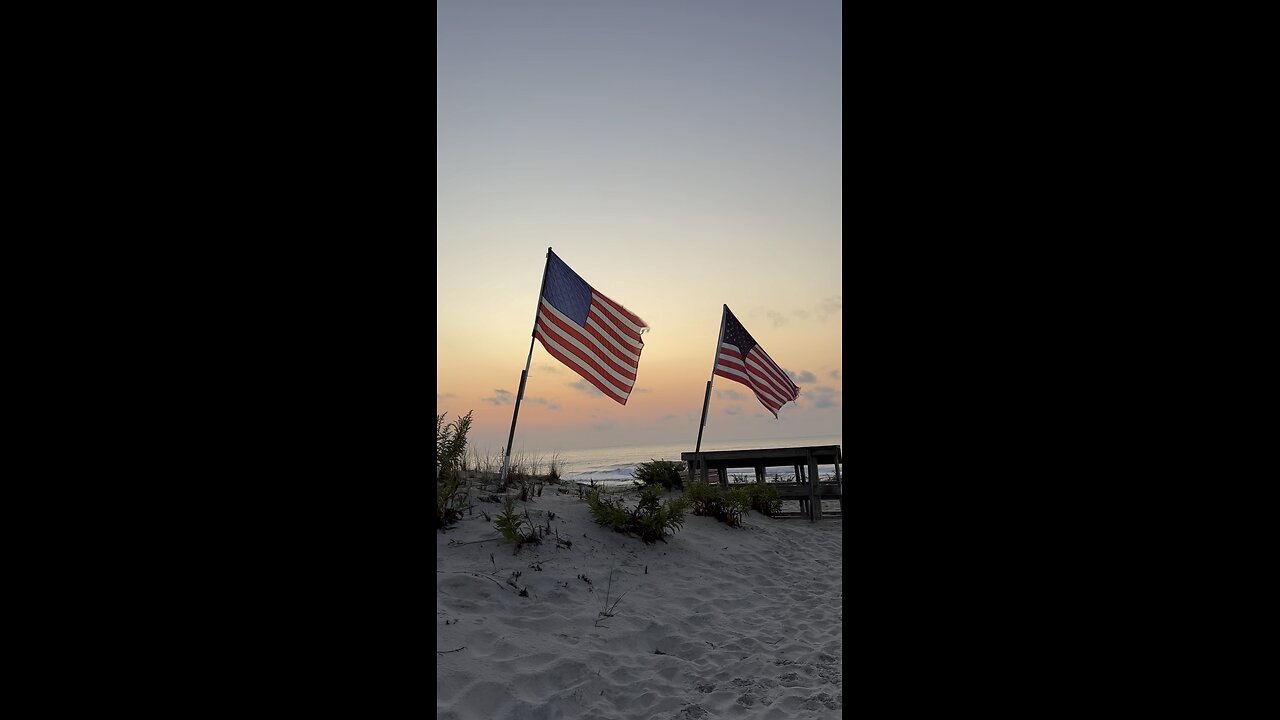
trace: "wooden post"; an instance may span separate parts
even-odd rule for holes
[[[536,338],[537,317],[540,311],[549,265],[549,260],[553,248],[549,246],[548,249],[535,312],[535,319],[531,335],[530,345],[525,368],[522,372],[518,391],[515,401],[511,426],[500,475],[500,479],[505,483],[507,478],[514,439],[514,434],[519,410],[525,389],[528,372],[531,364],[531,358]]]
[[[794,465],[795,477],[795,484],[799,486],[802,484],[803,474],[803,467],[798,464]],[[801,513],[807,513],[806,503],[803,499],[799,499],[798,503]]]
[[[702,411],[699,430],[694,455],[694,466],[693,470],[695,473],[701,457],[700,450],[701,440],[706,421],[712,385],[712,380],[707,380],[706,391],[704,398],[704,405]],[[706,483],[706,473],[704,464],[702,479]]]
[[[716,343],[711,374],[707,382],[695,450],[695,466],[700,458],[701,441],[706,422],[715,370],[719,363],[720,346],[723,338],[725,323],[728,311],[727,304],[722,304],[722,320]],[[707,482],[707,469],[703,465],[702,480]]]
[[[810,516],[811,522],[821,519],[821,502],[818,492],[819,475],[817,467],[817,461],[811,449],[808,453],[808,461],[810,473],[809,481],[810,485],[809,493],[811,506],[810,511]]]
[[[840,504],[841,516],[842,522],[844,517],[844,509],[843,504],[845,493],[845,489],[840,469],[841,459],[839,447],[837,447],[834,454],[835,464],[835,474],[837,485],[840,490]]]

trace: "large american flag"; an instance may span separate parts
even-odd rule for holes
[[[799,387],[792,382],[786,372],[771,359],[725,305],[724,327],[720,342],[714,374],[742,383],[752,389],[758,399],[776,418],[782,405],[798,397]]]
[[[643,343],[640,334],[647,326],[639,317],[595,290],[553,253],[549,251],[544,285],[533,333],[548,352],[580,375],[607,396],[624,405],[634,385]]]

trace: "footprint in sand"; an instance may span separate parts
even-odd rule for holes
[[[764,682],[740,678],[736,678],[731,681],[731,684],[746,691],[735,702],[745,707],[751,707],[758,703],[765,706],[771,705],[773,700],[768,693],[769,685]]]
[[[817,710],[823,706],[831,710],[840,709],[842,706],[842,693],[839,697],[833,698],[827,692],[822,692],[817,695],[809,698],[801,703],[801,707],[808,710]]]

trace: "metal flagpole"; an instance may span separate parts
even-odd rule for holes
[[[531,358],[536,338],[537,315],[541,305],[552,248],[548,247],[544,271],[538,295],[538,306],[535,311],[535,318],[534,327],[531,333],[531,342],[525,368],[522,372],[506,449],[500,477],[501,481],[505,482],[508,472],[512,446],[518,413],[525,389],[528,371],[531,363]]]
[[[722,315],[722,320],[716,343],[711,377],[707,382],[699,430],[695,450],[694,466],[691,470],[690,477],[693,478],[700,465],[700,447],[703,431],[705,427],[715,368],[718,363],[718,356],[720,352],[720,346],[722,341],[727,312],[727,304],[723,304]],[[707,481],[706,468],[702,468],[703,482]]]

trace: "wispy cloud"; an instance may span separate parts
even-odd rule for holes
[[[787,320],[782,313],[774,311],[770,311],[766,313],[775,328],[786,324]]]
[[[505,405],[514,403],[514,395],[509,391],[502,389],[495,389],[495,397],[483,398],[484,401],[497,405]]]
[[[553,364],[541,363],[535,366],[535,370],[557,375],[562,374],[568,370],[563,365]]]
[[[550,410],[555,411],[559,409],[559,405],[544,398],[526,397],[524,402],[545,406]]]
[[[816,380],[816,376],[811,372],[807,371],[802,371],[798,373],[787,371],[787,373],[795,383],[799,384],[801,383],[812,382]]]
[[[798,317],[803,320],[807,320],[811,316],[810,312],[803,310],[796,310],[792,312]]]
[[[831,378],[838,381],[841,380],[842,372],[838,369],[832,371],[829,375]]]
[[[820,319],[825,320],[832,316],[842,314],[842,296],[828,297],[823,299],[818,308],[818,315]]]
[[[819,386],[806,393],[807,397],[815,408],[833,408],[840,407],[840,399],[839,394],[834,388],[825,386]]]
[[[741,413],[741,408],[737,406],[729,406],[724,409],[724,413],[728,415],[737,415]]]
[[[678,416],[674,413],[670,413],[665,415],[661,419],[665,421],[675,420]]]
[[[746,400],[746,395],[743,394],[734,390],[716,390],[714,394],[717,399],[726,399],[736,401]]]
[[[605,395],[594,386],[585,380],[580,380],[576,382],[569,384],[569,387],[593,396],[604,397]]]

